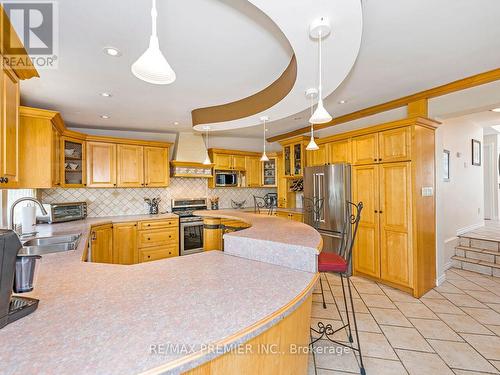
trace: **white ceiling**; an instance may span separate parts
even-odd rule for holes
[[[59,69],[52,71],[40,70],[41,79],[22,83],[22,97],[25,104],[60,110],[68,123],[78,126],[117,129],[131,129],[151,131],[177,131],[191,128],[190,111],[194,108],[236,100],[262,89],[277,78],[289,63],[292,51],[285,37],[266,16],[244,0],[218,0],[159,1],[160,23],[159,27],[161,48],[179,76],[188,75],[189,79],[178,79],[173,85],[158,87],[141,82],[130,74],[130,65],[145,49],[150,28],[149,0],[123,0],[119,2],[108,0],[66,0],[60,3],[60,54]],[[360,53],[352,71],[342,84],[326,101],[327,108],[337,116],[475,74],[500,67],[500,0],[383,0],[363,0],[363,35]],[[270,123],[268,135],[278,134],[307,125],[308,111],[303,111],[288,118]],[[228,136],[261,137],[261,126],[226,132]],[[119,59],[103,55],[101,49],[109,44],[117,47],[124,53]],[[111,91],[114,96],[109,99],[98,97],[101,91]],[[99,119],[100,114],[112,115],[110,120]],[[325,69],[325,81],[329,78],[327,65]],[[297,26],[307,31],[307,24]],[[347,100],[347,104],[337,104],[341,100]],[[283,7],[287,7],[287,1],[281,1]],[[180,125],[174,126],[173,121],[180,121]]]

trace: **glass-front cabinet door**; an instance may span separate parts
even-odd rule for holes
[[[303,172],[303,147],[302,143],[297,143],[293,145],[293,164],[294,166],[293,171],[293,175],[296,176],[302,176]]]
[[[288,145],[283,147],[284,175],[287,176],[291,176],[292,174],[292,158],[291,147],[292,146]]]
[[[61,139],[62,150],[61,155],[61,178],[61,185],[64,187],[81,187],[85,186],[85,141],[63,137]]]
[[[269,158],[269,161],[266,161],[262,163],[262,185],[266,187],[276,187],[277,185],[277,159],[275,158]]]

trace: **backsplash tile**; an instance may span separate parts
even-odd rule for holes
[[[208,188],[206,179],[190,178],[172,178],[169,187],[165,188],[73,188],[69,189],[59,188],[41,190],[42,203],[54,203],[86,201],[88,205],[88,217],[95,217],[123,215],[143,214],[148,212],[147,206],[144,202],[144,198],[161,197],[160,212],[171,211],[171,198],[196,198],[210,196],[219,196],[219,208],[231,208],[231,199],[237,202],[246,201],[245,207],[253,207],[253,195],[262,196],[268,193],[276,193],[276,188],[218,188],[212,189]]]

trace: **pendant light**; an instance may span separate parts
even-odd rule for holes
[[[319,73],[318,96],[318,103],[316,109],[310,118],[309,122],[312,124],[317,124],[326,123],[332,120],[332,117],[324,107],[322,95],[322,39],[327,36],[328,36],[331,30],[330,24],[326,17],[321,17],[313,22],[310,27],[310,36],[315,39],[318,39],[319,49]]]
[[[206,157],[203,163],[204,165],[208,165],[212,164],[208,151],[209,147],[209,134],[210,126],[205,126],[204,128],[206,131]]]
[[[150,39],[148,48],[131,67],[132,73],[138,78],[146,82],[153,84],[169,84],[175,81],[176,75],[159,48],[159,42],[157,34],[157,19],[156,0],[152,0],[152,8],[151,12],[152,24],[152,33]]]
[[[261,162],[269,161],[269,159],[266,153],[266,123],[269,119],[269,117],[267,116],[262,116],[261,118],[260,116],[260,121],[263,122],[263,153],[260,159]]]
[[[311,123],[311,138],[309,143],[306,147],[306,150],[310,151],[314,151],[319,149],[319,147],[316,143],[314,137],[314,125],[315,124]],[[318,90],[314,88],[313,88],[306,90],[306,95],[310,100],[310,105],[311,117],[313,113],[313,102],[314,98],[318,95]]]

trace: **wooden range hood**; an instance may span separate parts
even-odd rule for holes
[[[207,152],[203,137],[199,134],[194,133],[180,132],[174,150],[174,158],[171,162],[171,176],[174,177],[209,178],[213,177],[213,168],[214,164],[202,164],[207,154]]]

